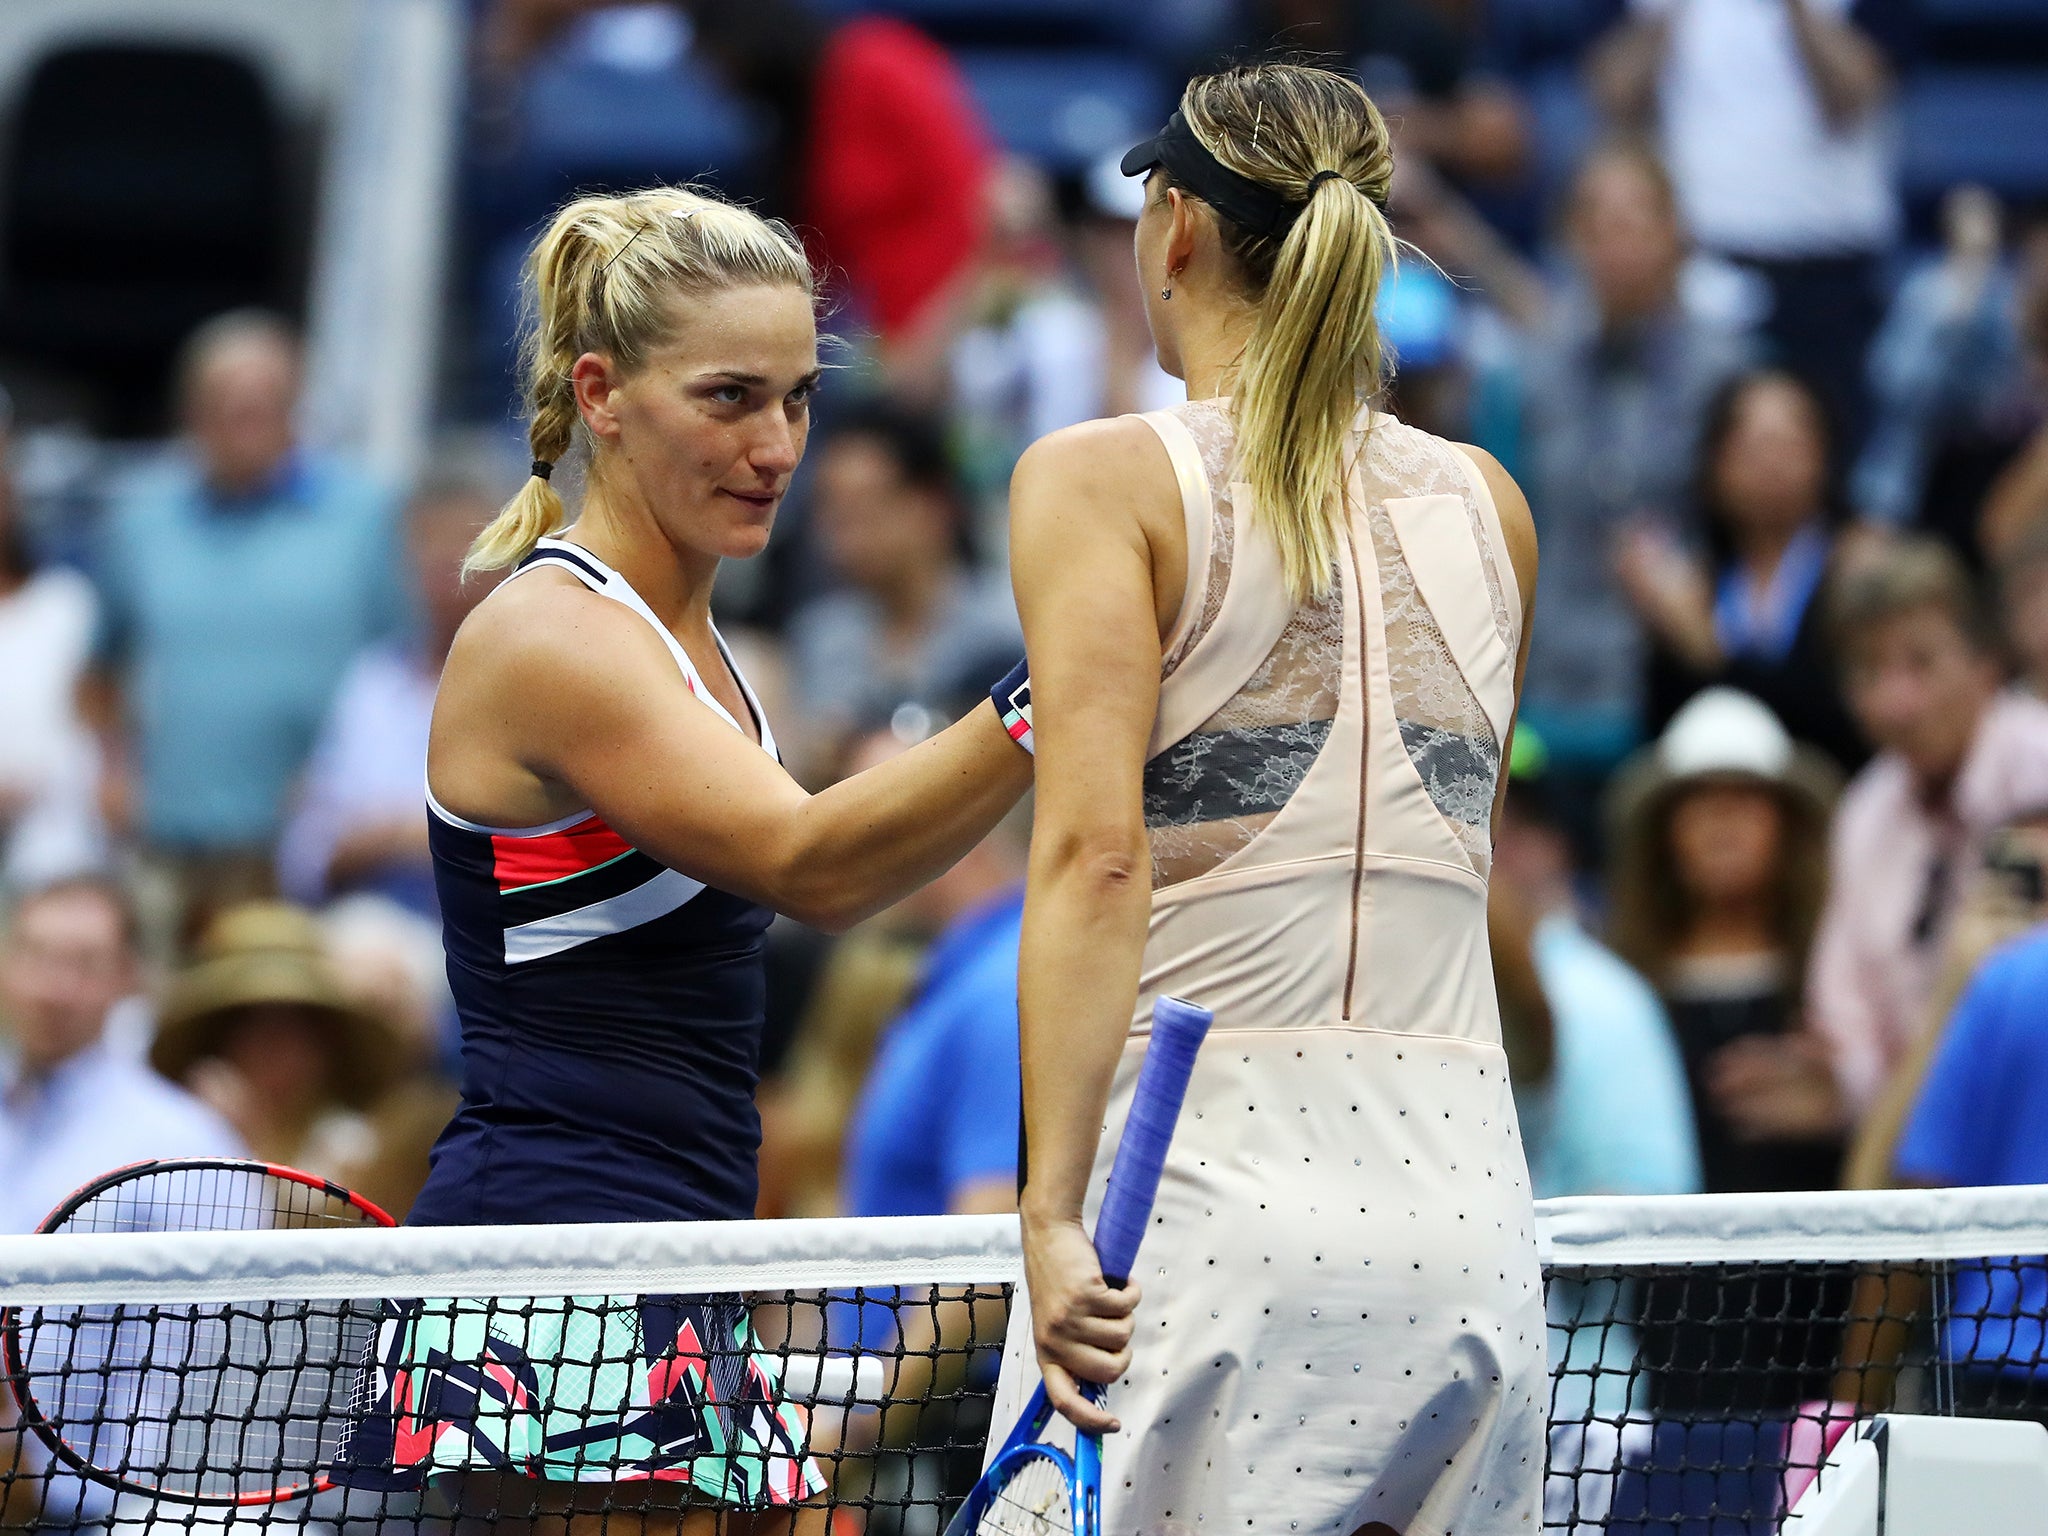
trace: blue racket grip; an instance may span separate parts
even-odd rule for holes
[[[1131,1275],[1156,1196],[1164,1164],[1198,1052],[1214,1017],[1208,1010],[1175,998],[1163,996],[1156,999],[1148,1048],[1140,1070],[1129,1113],[1112,1166],[1095,1231],[1095,1243],[1104,1277],[1119,1288]]]

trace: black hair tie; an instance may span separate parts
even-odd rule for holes
[[[1318,186],[1326,180],[1345,180],[1341,172],[1330,169],[1323,169],[1315,172],[1308,182],[1306,197],[1312,198]]]
[[[545,481],[550,480],[554,465],[552,461],[534,459],[531,465],[531,474]]]

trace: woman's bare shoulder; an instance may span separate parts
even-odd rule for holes
[[[516,688],[526,705],[542,702],[557,689],[578,689],[667,660],[658,640],[646,623],[622,605],[595,592],[564,572],[542,569],[500,585],[463,622],[452,645],[444,675],[444,689],[453,680],[488,691],[501,686]]]
[[[1128,493],[1134,476],[1172,481],[1172,464],[1157,432],[1135,415],[1090,420],[1058,429],[1033,443],[1019,459],[1013,479],[1048,480],[1097,485]]]
[[[1011,498],[1013,525],[1020,516],[1028,524],[1042,520],[1056,526],[1076,517],[1097,520],[1128,518],[1152,541],[1163,534],[1177,542],[1182,524],[1179,489],[1173,463],[1157,432],[1135,415],[1088,421],[1059,429],[1034,442],[1020,458],[1012,475]]]

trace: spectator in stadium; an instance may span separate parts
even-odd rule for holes
[[[1101,402],[1106,339],[1103,315],[1069,273],[1052,183],[1042,169],[1019,157],[1008,157],[992,181],[990,240],[960,335],[951,351],[949,416],[961,450],[963,474],[979,510],[991,507],[997,515],[977,529],[976,548],[999,551],[1007,545],[1003,518],[1009,475],[1023,449],[1040,436],[1096,414]],[[1135,288],[1130,279],[1127,225],[1116,282],[1125,290]]]
[[[506,499],[478,475],[458,473],[430,480],[411,498],[405,517],[405,543],[420,609],[418,626],[405,639],[380,642],[359,653],[344,674],[313,748],[295,808],[278,847],[279,887],[286,896],[309,906],[350,891],[376,892],[430,917],[438,916],[420,794],[434,693],[455,630],[495,583],[483,579],[463,580],[461,564],[470,542]]]
[[[369,1132],[336,1147],[331,1175],[402,1221],[428,1175],[430,1146],[457,1107],[458,1095],[452,1083],[459,1042],[439,923],[375,894],[356,894],[341,898],[318,914],[322,943],[346,999],[357,1010],[390,1024],[398,1045],[392,1082],[362,1113]]]
[[[1836,819],[1830,856],[1830,889],[1809,971],[1807,1002],[1812,1025],[1828,1043],[1831,1073],[1816,1073],[1800,1041],[1756,1042],[1745,1088],[1784,1106],[1775,1134],[1836,1130],[1869,1107],[1891,1070],[1932,1023],[1927,1016],[1952,915],[1993,829],[2048,804],[2048,704],[2003,687],[1994,626],[1967,570],[1947,547],[1924,539],[1903,541],[1844,570],[1831,604],[1851,709],[1879,754],[1848,787]]]
[[[1541,738],[1520,729],[1495,847],[1491,884],[1505,896],[1525,905],[1537,916],[1529,948],[1552,1017],[1552,1068],[1542,1081],[1514,1083],[1533,1189],[1537,1198],[1573,1194],[1668,1194],[1700,1189],[1699,1153],[1678,1045],[1661,1002],[1642,977],[1584,930],[1577,912],[1572,843],[1548,796]]]
[[[1025,856],[1030,814],[1027,801],[958,864],[891,911],[894,918],[936,935],[905,1006],[883,1033],[847,1128],[842,1213],[851,1216],[998,1214],[1016,1210],[1021,1082],[1017,989]],[[973,1365],[972,1348],[999,1340],[1007,1311],[996,1299],[937,1290],[926,1304],[903,1306],[899,1297],[837,1307],[827,1324],[833,1347],[879,1351],[890,1363],[885,1399],[902,1401],[902,1410],[853,1427],[846,1444],[900,1444],[916,1431],[919,1408],[935,1392],[953,1391]]]
[[[9,464],[11,404],[0,390],[0,886],[29,887],[93,865],[106,853],[97,806],[98,752],[78,710],[78,689],[86,670],[97,620],[97,602],[88,580],[71,569],[39,565],[31,550]]]
[[[1024,854],[1029,822],[1028,802],[975,850],[903,904],[906,918],[937,933],[907,1006],[887,1028],[848,1127],[844,1213],[854,1216],[1008,1212],[1015,1209],[1019,1067],[1016,1001],[1019,933],[1022,922]]]
[[[195,1092],[223,1114],[258,1157],[330,1176],[343,1161],[365,1162],[372,1130],[365,1114],[407,1065],[406,1046],[388,1020],[355,1004],[336,974],[315,919],[301,908],[275,901],[254,901],[223,909],[200,937],[190,963],[174,978],[164,998],[149,1060],[158,1071]]]
[[[1846,769],[1859,766],[1868,752],[1846,708],[1826,624],[1823,588],[1833,561],[1834,527],[1843,508],[1824,407],[1807,383],[1781,369],[1748,372],[1724,387],[1708,410],[1694,484],[1709,559],[1704,563],[1655,530],[1637,529],[1624,541],[1617,574],[1653,640],[1647,687],[1650,720],[1660,725],[1701,688],[1719,684],[1742,690],[1767,704],[1790,734],[1821,749]]]
[[[1901,1182],[1895,1156],[1961,997],[1982,965],[1995,953],[2048,920],[2048,884],[2042,873],[2048,859],[2048,806],[2002,825],[1985,840],[1982,864],[1968,874],[1944,943],[1927,1014],[1931,1026],[1897,1063],[1877,1100],[1858,1121],[1845,1164],[1845,1188],[1894,1188]]]
[[[0,1233],[30,1233],[65,1197],[91,1179],[120,1165],[159,1157],[244,1155],[244,1143],[222,1116],[107,1041],[108,1015],[137,986],[136,922],[128,897],[111,879],[80,874],[26,891],[17,899],[0,939],[0,1015],[4,1015],[10,1057],[0,1083]]]
[[[1704,1188],[1710,1192],[1833,1188],[1844,1151],[1838,1134],[1785,1139],[1752,1131],[1752,1101],[1732,1088],[1746,1043],[1799,1033],[1803,979],[1825,892],[1827,827],[1840,777],[1819,753],[1796,745],[1773,714],[1756,699],[1731,689],[1714,687],[1695,696],[1618,778],[1613,792],[1613,868],[1609,887],[1610,937],[1617,951],[1658,989],[1672,1022],[1685,1062],[1699,1137]]]
[[[2038,1107],[2048,1089],[2048,1028],[2043,1027],[2042,999],[2048,986],[2048,927],[2037,926],[1992,954],[1975,973],[1949,1016],[1895,1153],[1895,1172],[1904,1184],[1933,1187],[2021,1185],[2048,1182],[2048,1139]],[[2035,1257],[1952,1265],[1942,1315],[1942,1363],[1952,1370],[1958,1408],[1967,1411],[2015,1411],[2035,1416],[2048,1313],[2048,1269]],[[1863,1280],[1863,1312],[1907,1316],[1925,1301],[1925,1277],[1904,1271]],[[1855,1341],[1871,1358],[1845,1362],[1866,1365],[1837,1390],[1837,1397],[1861,1396],[1868,1407],[1884,1407],[1865,1378],[1876,1377],[1888,1391],[1899,1354],[1866,1331]]]
[[[1866,432],[1864,359],[1880,318],[1879,265],[1898,237],[1899,213],[1886,111],[1894,86],[1883,50],[1850,16],[1852,0],[1790,0],[1766,5],[1744,0],[1632,0],[1632,12],[1590,60],[1593,90],[1611,116],[1628,130],[1655,130],[1689,230],[1705,248],[1743,263],[1769,283],[1773,303],[1767,325],[1779,361],[1816,381],[1852,455]]]
[[[354,466],[300,446],[293,426],[302,375],[299,341],[282,320],[258,312],[235,312],[205,323],[187,343],[179,377],[187,447],[170,470],[127,487],[108,508],[95,574],[104,607],[91,711],[106,743],[114,819],[168,868],[183,904],[198,911],[272,885],[271,845],[335,684],[360,649],[399,630],[404,612],[392,500]]]
[[[1511,86],[1476,69],[1473,42],[1443,6],[1424,0],[1377,0],[1370,5],[1347,0],[1253,0],[1244,41],[1253,49],[1274,46],[1341,58],[1388,113],[1405,160],[1421,156],[1465,180],[1498,183],[1512,178],[1523,168],[1530,140],[1523,103]]]
[[[933,400],[942,387],[944,363],[985,240],[989,184],[994,168],[987,132],[958,66],[947,52],[904,20],[870,13],[827,19],[800,0],[683,0],[700,46],[737,92],[765,110],[772,123],[775,175],[770,208],[792,218],[815,243],[812,259],[842,281],[857,314],[880,338],[883,362],[894,387]]]
[[[1995,566],[2000,619],[2005,645],[2015,667],[2020,688],[2038,698],[2048,699],[2048,520],[2013,543]]]
[[[2008,456],[2018,447],[2017,429],[2027,415],[2022,269],[2004,250],[2003,212],[1996,197],[1983,186],[1967,185],[1952,189],[1942,204],[1943,249],[1919,262],[1901,282],[1871,348],[1868,372],[1874,407],[1872,429],[1855,466],[1849,492],[1857,515],[1877,525],[1933,528],[1966,547],[1972,544],[1981,494],[1956,496],[1957,459]]]
[[[2019,267],[2020,294],[2018,309],[2031,389],[2032,420],[2027,438],[2011,462],[2001,467],[1984,500],[1977,527],[1977,543],[1994,559],[2023,538],[2030,531],[2048,523],[2048,218],[2036,218],[2024,236]]]
[[[1003,658],[1015,656],[1022,642],[1012,599],[1001,576],[976,572],[963,556],[963,501],[938,417],[879,397],[844,410],[817,456],[811,526],[841,586],[801,607],[791,621],[789,640],[799,707],[814,730],[839,733],[908,699],[930,706],[958,695],[970,680],[1003,670]]]
[[[1599,785],[1641,736],[1646,643],[1639,620],[1615,574],[1615,560],[1631,530],[1649,525],[1677,537],[1686,517],[1687,479],[1710,400],[1750,357],[1750,342],[1739,327],[1690,303],[1681,283],[1689,249],[1671,183],[1656,158],[1636,146],[1615,143],[1593,151],[1576,175],[1562,217],[1570,276],[1553,287],[1432,178],[1404,170],[1401,194],[1418,242],[1453,272],[1471,273],[1520,330],[1521,462],[1544,548],[1541,600],[1546,611],[1571,614],[1571,622],[1539,627],[1532,642],[1522,719],[1542,733],[1550,753],[1551,794],[1582,842],[1590,841]]]
[[[884,1032],[911,999],[934,935],[932,923],[918,918],[915,899],[899,903],[837,938],[830,938],[804,998],[794,1034],[778,1070],[765,1065],[759,1097],[762,1121],[761,1176],[757,1212],[764,1217],[830,1216],[843,1213],[848,1130],[858,1094],[868,1078]],[[917,711],[889,710],[889,719],[870,721],[845,740],[827,778],[836,783],[898,757],[919,739],[926,724]]]
[[[674,0],[691,24],[693,45],[765,126],[765,211],[800,227],[822,274],[850,301],[854,317],[875,333],[892,387],[935,401],[943,392],[947,354],[963,318],[986,233],[990,182],[995,169],[988,133],[961,71],[948,52],[906,21],[851,7],[823,8],[798,0]],[[616,0],[481,0],[488,12],[479,31],[485,69],[508,78],[572,23]]]

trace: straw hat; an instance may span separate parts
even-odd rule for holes
[[[220,1052],[235,1011],[257,1005],[291,1005],[306,1009],[321,1021],[333,1066],[332,1091],[338,1100],[357,1109],[371,1104],[389,1084],[404,1053],[400,1037],[387,1020],[356,1005],[345,992],[326,955],[317,921],[305,910],[284,902],[256,901],[228,908],[209,926],[198,945],[194,961],[175,978],[162,1006],[149,1060],[158,1072],[179,1081],[197,1064]]]
[[[1769,708],[1752,696],[1734,688],[1719,686],[1700,691],[1676,713],[1656,742],[1634,754],[1617,773],[1609,798],[1610,826],[1618,843],[1656,823],[1681,792],[1704,781],[1743,782],[1767,786],[1778,792],[1792,814],[1826,824],[1841,786],[1841,777],[1831,760],[1816,750],[1795,742]]]

